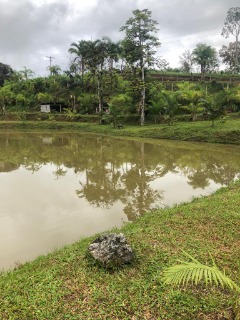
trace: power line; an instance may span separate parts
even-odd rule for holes
[[[49,68],[51,68],[53,58],[54,60],[55,58],[51,56],[46,56],[46,58],[48,58],[50,63]]]
[[[52,72],[51,68],[52,64],[52,60],[56,58],[53,57],[51,56],[47,56],[45,57],[49,59],[49,64],[50,62],[49,66],[50,74],[52,77]]]
[[[199,38],[208,37],[215,35],[219,35],[219,33],[212,33],[208,34],[198,35],[187,37],[189,36],[184,37],[174,40],[166,42],[163,42],[164,45],[172,43],[179,42],[185,39],[188,40]]]
[[[178,37],[185,37],[189,35],[192,35],[202,33],[213,30],[219,29],[222,27],[215,27],[217,28],[213,28],[201,31],[188,33],[186,34],[180,34],[172,36],[164,37],[166,38],[161,38],[161,40],[165,40]]]

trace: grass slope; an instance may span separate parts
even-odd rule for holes
[[[240,145],[240,118],[238,119],[229,119],[226,123],[216,122],[215,126],[212,128],[210,122],[201,121],[195,122],[178,122],[170,126],[166,124],[139,126],[125,126],[121,129],[116,129],[111,125],[102,125],[90,123],[65,122],[49,121],[43,121],[39,122],[35,121],[8,121],[0,122],[0,130],[33,130],[37,131],[48,130],[53,130],[69,132],[76,131],[92,132],[100,134],[105,134],[117,136],[122,136],[137,137],[159,139],[167,139],[189,141],[231,144]]]
[[[55,319],[122,319],[126,320],[147,319],[181,320],[204,319],[232,319],[231,301],[232,297],[230,292],[220,288],[190,287],[186,289],[176,288],[162,284],[161,275],[164,268],[175,263],[177,259],[182,258],[181,250],[185,250],[203,262],[211,263],[210,252],[220,268],[226,270],[226,274],[234,280],[239,282],[240,230],[240,215],[239,211],[240,199],[240,180],[227,188],[223,188],[211,196],[194,200],[190,203],[186,203],[172,208],[160,210],[146,214],[135,222],[125,225],[121,230],[134,248],[137,258],[133,264],[112,272],[106,271],[86,257],[86,249],[93,238],[87,238],[44,257],[40,257],[33,262],[25,264],[18,269],[0,275],[0,311],[1,319]]]

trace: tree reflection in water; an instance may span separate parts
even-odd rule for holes
[[[169,173],[185,176],[189,185],[194,189],[200,188],[205,189],[212,182],[222,185],[227,184],[236,178],[240,178],[240,154],[239,147],[224,146],[215,146],[210,148],[209,145],[165,141],[153,143],[124,139],[94,136],[95,135],[70,135],[50,134],[46,135],[28,134],[0,134],[0,173],[18,169],[20,166],[34,173],[41,170],[42,166],[49,163],[55,164],[56,168],[53,173],[57,179],[66,175],[69,168],[73,169],[75,174],[80,176],[79,187],[75,192],[79,198],[84,198],[93,206],[104,208],[108,208],[120,201],[124,206],[124,212],[130,220],[155,207],[157,203],[163,200],[163,191],[159,188],[153,188],[152,182],[156,183]]]

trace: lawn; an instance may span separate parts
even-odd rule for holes
[[[225,121],[227,122],[216,121],[215,125],[213,128],[210,121],[184,122],[177,122],[172,125],[162,124],[152,124],[143,126],[131,125],[123,125],[122,129],[114,128],[112,124],[102,125],[94,123],[78,122],[69,122],[47,121],[0,121],[0,130],[5,130],[3,131],[12,130],[36,131],[49,130],[71,132],[91,132],[99,134],[104,134],[118,136],[140,137],[154,139],[165,139],[202,142],[231,144],[240,145],[240,118],[230,118]]]
[[[136,259],[132,264],[118,270],[107,271],[90,259],[86,254],[88,246],[94,237],[83,239],[76,243],[65,247],[46,256],[42,256],[30,263],[25,264],[14,270],[0,274],[0,309],[1,319],[35,319],[39,320],[54,319],[122,319],[126,320],[146,319],[150,320],[162,319],[166,320],[219,319],[233,319],[233,292],[218,287],[201,285],[176,288],[164,284],[162,278],[162,271],[184,257],[182,251],[184,250],[204,263],[211,264],[211,255],[221,270],[225,270],[227,275],[239,284],[240,228],[240,214],[239,210],[240,200],[240,180],[226,188],[221,189],[214,194],[207,197],[195,199],[191,202],[145,214],[133,223],[129,223],[116,232],[123,232],[134,249],[136,254]]]

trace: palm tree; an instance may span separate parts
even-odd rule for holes
[[[200,99],[203,95],[200,91],[192,90],[186,90],[188,91],[184,91],[180,92],[177,98],[180,103],[183,103],[182,108],[187,110],[190,112],[192,117],[192,121],[195,121],[197,117],[197,113],[201,111],[202,111],[203,108],[200,103]]]
[[[6,103],[9,103],[12,99],[13,98],[13,94],[11,90],[11,85],[9,84],[0,88],[0,103],[1,111],[2,115],[4,115],[6,110]]]
[[[196,259],[189,254],[183,251],[186,256],[190,259],[190,262],[182,261],[180,260],[181,264],[177,264],[166,269],[163,274],[163,279],[166,284],[177,285],[186,285],[190,283],[197,285],[203,281],[206,285],[210,285],[214,284],[218,286],[226,287],[232,290],[235,290],[240,293],[240,287],[232,280],[226,276],[224,272],[220,271],[213,259],[212,260],[212,266],[208,266],[201,263]]]
[[[170,92],[162,91],[164,92],[161,92],[159,99],[160,97],[159,104],[161,105],[161,109],[165,112],[164,113],[168,115],[168,121],[169,125],[171,125],[173,121],[174,116],[179,108],[179,106],[176,97],[176,93],[174,92]]]
[[[105,58],[106,44],[105,42],[100,40],[90,41],[82,40],[77,43],[72,43],[69,52],[75,55],[74,61],[79,61],[81,73],[82,81],[82,85],[83,83],[84,71],[89,70],[94,80],[97,78],[97,91],[98,95],[99,103],[98,111],[101,112],[102,108],[102,96],[103,96],[102,92],[101,77],[102,77],[101,72],[102,71]]]
[[[116,62],[119,60],[121,52],[120,43],[121,42],[114,42],[108,37],[104,37],[103,36],[102,41],[104,41],[106,45],[106,50],[107,60],[110,77],[110,94],[112,94],[113,84],[113,76],[114,62]]]
[[[27,69],[24,65],[23,69],[24,68],[23,70],[19,71],[19,75],[20,73],[23,80],[27,80],[33,77],[35,74],[31,69]]]
[[[97,80],[97,92],[99,104],[98,105],[98,112],[101,113],[103,105],[103,80],[104,68],[108,58],[109,58],[109,48],[110,40],[107,38],[101,38],[103,39],[98,39],[94,41],[88,41],[87,47],[86,60],[87,65],[93,78]]]
[[[116,62],[119,60],[120,54],[120,42],[113,42],[110,38],[105,36],[105,37],[102,38],[102,41],[106,44],[107,54],[108,57],[107,58],[109,65],[109,70],[111,71],[113,68],[114,62]]]
[[[51,65],[53,66],[49,66],[47,69],[51,72],[50,73],[51,76],[55,76],[59,75],[59,74],[61,70],[60,66],[58,65]]]
[[[71,46],[68,51],[75,56],[74,61],[79,63],[80,73],[81,71],[82,84],[84,83],[83,79],[85,71],[86,71],[86,64],[87,56],[89,53],[89,41],[83,40],[79,41],[77,42],[79,43],[73,42],[71,45]]]
[[[225,100],[226,106],[229,111],[231,111],[235,112],[239,110],[240,100],[240,91],[238,86],[238,88],[234,87],[236,88],[227,89],[225,92]]]
[[[212,122],[212,126],[213,128],[215,124],[215,120],[223,115],[224,115],[226,109],[227,101],[227,97],[225,92],[224,91],[218,93],[213,96],[210,96],[204,99],[201,99],[199,100],[204,108],[205,108],[205,112],[208,114],[209,118]]]
[[[186,286],[190,283],[197,285],[201,282],[203,282],[207,285],[214,285],[220,286],[223,288],[225,287],[233,291],[236,291],[239,295],[240,291],[240,287],[231,279],[223,272],[219,269],[212,258],[212,266],[208,266],[203,264],[189,254],[183,251],[186,256],[190,259],[190,262],[180,261],[181,264],[174,265],[166,269],[163,274],[163,279],[165,284],[175,285],[179,286],[180,285]],[[240,320],[240,300],[238,295],[235,300],[234,310],[235,314],[235,319]]]
[[[104,40],[98,40],[100,39],[93,41],[89,42],[89,49],[87,57],[87,62],[91,73],[94,79],[96,78],[97,80],[97,86],[98,106],[98,113],[102,113],[103,101],[103,70],[105,61],[107,57],[107,42]]]

